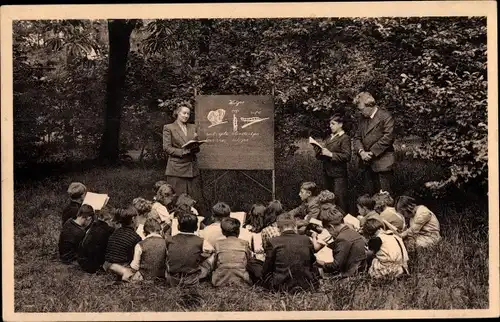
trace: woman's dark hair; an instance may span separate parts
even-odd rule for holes
[[[198,228],[198,221],[197,217],[193,214],[187,213],[182,213],[177,217],[178,219],[178,230],[182,232],[186,232],[191,233],[195,232]]]
[[[277,221],[277,217],[285,212],[284,211],[282,204],[279,200],[274,200],[270,202],[269,203],[264,212],[264,217],[263,228],[267,227],[271,225]]]
[[[224,218],[221,222],[221,226],[222,234],[227,237],[238,237],[240,233],[240,226],[241,224],[239,220],[234,218],[228,217]]]
[[[361,206],[366,208],[371,211],[375,209],[375,201],[369,194],[365,194],[357,198],[357,204]]]
[[[262,204],[260,203],[253,204],[245,219],[244,228],[248,225],[252,226],[251,231],[251,232],[258,233],[264,228],[264,219],[266,207]]]

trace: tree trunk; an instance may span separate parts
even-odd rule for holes
[[[128,55],[130,48],[130,37],[135,25],[135,21],[121,20],[108,20],[109,42],[109,60],[106,95],[105,126],[101,144],[99,158],[101,162],[108,164],[112,164],[117,162],[119,158],[119,148],[120,126],[123,97],[123,89],[126,77],[126,67]]]
[[[214,20],[212,19],[203,19],[201,23],[202,23],[200,36],[198,42],[199,52],[201,56],[208,55],[210,51],[211,34],[212,32],[213,24]]]

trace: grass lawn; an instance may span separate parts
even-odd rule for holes
[[[157,312],[186,310],[178,302],[180,290],[157,284],[117,284],[111,276],[103,274],[92,275],[58,263],[57,242],[60,226],[60,212],[67,201],[65,191],[71,181],[83,181],[91,191],[108,192],[112,206],[126,206],[137,196],[151,197],[154,182],[163,178],[163,168],[122,167],[111,169],[100,169],[60,175],[37,181],[17,183],[15,187],[14,221],[15,251],[15,312]],[[202,285],[200,290],[205,300],[191,311],[343,310],[466,309],[488,309],[488,220],[487,199],[469,199],[470,196],[462,196],[427,203],[440,219],[443,240],[435,250],[419,253],[410,258],[411,276],[392,282],[376,282],[364,276],[338,281],[324,280],[321,292],[292,295],[272,294],[257,288],[245,290],[212,288],[209,284]],[[288,209],[298,204],[298,187],[301,181],[312,180],[322,183],[320,166],[316,160],[303,151],[276,166],[276,195]],[[241,175],[229,174],[217,181],[216,189],[206,189],[205,196],[211,203],[221,200],[228,202],[235,210],[247,210],[251,202],[270,200],[270,194]],[[426,181],[440,178],[442,171],[435,165],[400,157],[395,174],[395,192],[399,194],[412,191]],[[350,189],[350,202],[352,207],[362,185],[359,176],[351,168]],[[254,172],[252,176],[267,184],[271,182],[269,173]],[[212,181],[216,173],[203,174],[205,182]]]

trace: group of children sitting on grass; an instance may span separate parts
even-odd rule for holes
[[[211,216],[199,216],[195,201],[186,194],[176,195],[171,185],[158,181],[156,195],[152,201],[136,197],[129,207],[121,209],[105,207],[97,212],[88,204],[81,204],[86,193],[86,187],[81,183],[72,183],[68,190],[72,202],[63,211],[62,220],[63,224],[59,240],[59,251],[61,262],[77,264],[89,274],[102,270],[114,274],[123,281],[137,281],[160,278],[171,286],[194,288],[202,281],[209,281],[216,287],[231,285],[246,286],[256,284],[277,291],[314,290],[319,286],[321,278],[328,274],[346,278],[366,271],[371,278],[395,278],[408,273],[408,251],[434,246],[440,239],[440,227],[437,218],[426,206],[418,205],[412,197],[400,196],[396,201],[386,192],[381,191],[373,196],[363,195],[357,199],[358,217],[347,214],[335,204],[335,195],[327,190],[320,191],[314,182],[304,182],[300,188],[301,206],[286,212],[279,200],[274,200],[266,204],[254,204],[242,223],[232,216],[230,206],[221,201],[213,206]]]

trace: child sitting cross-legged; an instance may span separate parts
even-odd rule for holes
[[[279,215],[277,222],[282,235],[270,239],[268,247],[266,249],[266,257],[264,262],[262,275],[263,277],[262,285],[273,291],[282,291],[293,292],[305,290],[315,290],[319,285],[319,273],[314,264],[316,260],[313,243],[307,235],[298,235],[295,219],[288,214]]]
[[[88,205],[82,205],[77,214],[75,219],[71,218],[66,221],[63,226],[59,238],[58,247],[60,259],[63,263],[68,264],[76,263],[78,248],[85,236],[87,227],[91,224],[94,214],[94,209]]]
[[[320,216],[324,229],[327,229],[332,237],[331,241],[326,240],[327,246],[332,252],[333,262],[328,262],[318,259],[317,264],[324,269],[325,273],[331,273],[340,277],[347,277],[355,275],[365,269],[366,252],[365,247],[365,242],[362,236],[356,231],[344,223],[343,219],[343,215],[335,206],[321,211]],[[321,249],[315,242],[315,250]]]
[[[190,288],[198,286],[200,279],[208,275],[212,265],[211,261],[213,260],[212,255],[214,251],[212,245],[202,238],[194,234],[198,226],[198,220],[196,216],[189,212],[177,214],[179,233],[172,237],[168,236],[166,240],[167,245],[166,274],[167,283],[171,286],[178,286]]]
[[[116,209],[115,214],[115,219],[121,226],[120,228],[116,229],[110,237],[106,249],[105,260],[103,267],[106,272],[112,272],[123,279],[121,280],[128,281],[133,276],[134,272],[131,270],[130,265],[134,255],[134,250],[137,243],[141,241],[141,237],[136,232],[136,227],[135,219],[138,214],[136,209],[133,206],[125,209]]]
[[[371,278],[395,278],[400,276],[404,273],[408,274],[408,256],[407,251],[402,239],[390,231],[385,231],[383,222],[376,218],[371,218],[366,221],[363,227],[366,236],[369,236],[368,245],[368,260],[371,264],[368,271]]]
[[[105,261],[105,255],[108,241],[115,228],[111,211],[106,207],[96,212],[93,221],[87,230],[86,234],[79,246],[78,251],[78,263],[83,270],[89,273],[96,273]],[[88,207],[84,204],[84,208]]]
[[[69,198],[70,196],[70,201],[68,205],[63,209],[61,218],[62,220],[62,226],[69,218],[76,219],[77,214],[84,199],[87,189],[85,185],[79,182],[72,182],[69,186],[67,191]]]
[[[318,199],[319,189],[314,182],[303,182],[300,187],[299,196],[302,202],[301,205],[289,211],[289,214],[297,220],[296,224],[297,224],[298,231],[300,234],[304,234],[308,223],[311,218],[317,219],[319,212],[319,204]]]
[[[177,217],[179,213],[190,213],[194,215],[198,218],[198,228],[196,231],[197,234],[199,234],[199,230],[203,227],[202,221],[206,218],[201,217],[195,207],[196,202],[191,196],[185,193],[183,193],[177,197],[175,204],[175,208],[170,212],[173,217],[172,224],[165,231],[165,235],[175,236],[178,232],[177,225],[178,227],[178,221]]]
[[[221,221],[225,218],[229,218],[231,211],[230,206],[223,202],[219,202],[213,206],[212,210],[212,214],[215,222],[206,227],[202,230],[200,230],[199,234],[202,238],[208,242],[214,247],[217,241],[225,238],[222,232],[221,225]]]
[[[148,218],[144,224],[144,229],[145,239],[137,243],[134,250],[134,256],[130,266],[136,273],[132,278],[132,280],[137,280],[161,278],[165,278],[167,249],[165,241],[161,235],[161,227],[159,222],[152,218]]]
[[[222,219],[220,226],[223,234],[226,238],[216,242],[215,247],[214,270],[212,276],[212,284],[216,287],[232,285],[239,286],[247,286],[251,284],[250,276],[247,270],[247,266],[248,262],[251,258],[251,250],[248,242],[238,238],[240,231],[240,221],[231,217]]]
[[[409,220],[409,227],[401,235],[401,236],[407,245],[408,250],[411,252],[419,248],[427,248],[435,245],[441,240],[440,231],[440,224],[435,214],[424,205],[417,205],[416,201],[414,198],[407,196],[400,196],[396,201],[396,210]]]
[[[270,245],[269,242],[271,238],[275,237],[280,236],[280,231],[277,224],[277,218],[284,213],[283,206],[279,200],[274,200],[269,202],[264,212],[263,224],[262,226],[264,227],[261,231],[262,246],[265,250]]]
[[[251,235],[251,241],[250,245],[256,259],[262,261],[264,260],[265,256],[263,245],[261,232],[264,227],[264,219],[266,208],[262,203],[258,203],[251,206],[250,210],[247,214],[245,218],[245,223],[243,226]]]

